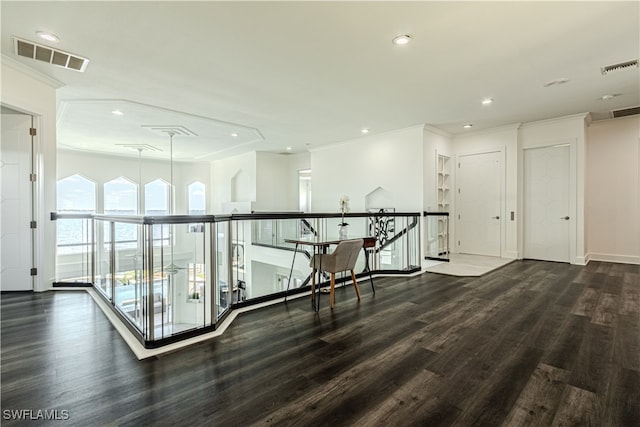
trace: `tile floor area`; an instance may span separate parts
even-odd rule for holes
[[[462,254],[450,254],[450,262],[437,262],[429,261],[424,271],[435,273],[457,276],[481,276],[507,264],[515,260],[496,257]]]

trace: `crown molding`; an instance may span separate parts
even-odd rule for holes
[[[27,66],[13,58],[5,54],[2,54],[1,59],[2,66],[6,66],[15,70],[46,85],[51,87],[55,89],[58,89],[66,85],[64,83],[58,80],[40,72],[32,68]]]
[[[451,138],[455,135],[453,135],[439,128],[429,124],[425,124],[424,127],[424,131],[427,131],[444,137]]]
[[[574,119],[579,119],[585,121],[589,120],[590,116],[589,112],[580,113],[571,115],[552,118],[536,121],[523,123],[521,127],[535,126],[540,124],[556,122],[569,120]]]

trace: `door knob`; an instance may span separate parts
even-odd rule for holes
[[[500,219],[500,217],[498,216],[495,216],[491,218],[495,219]]]
[[[560,218],[564,220],[568,220],[571,218],[569,216],[565,216],[565,217]]]

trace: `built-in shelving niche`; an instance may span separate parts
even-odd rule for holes
[[[437,153],[436,177],[437,193],[437,210],[440,212],[450,212],[451,194],[451,158]],[[439,217],[438,222],[438,256],[448,256],[448,223],[447,225],[448,217]]]

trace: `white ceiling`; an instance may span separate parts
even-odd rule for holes
[[[363,126],[373,134],[425,123],[453,134],[469,132],[461,126],[470,122],[475,130],[590,111],[595,119],[608,117],[610,110],[640,105],[640,72],[637,67],[602,76],[601,67],[640,57],[640,2],[475,2],[168,2],[158,1],[128,2],[2,1],[2,54],[65,83],[58,91],[58,142],[59,146],[137,156],[131,146],[154,147],[149,156],[168,156],[168,136],[161,130],[151,131],[146,127],[179,127],[195,135],[174,137],[176,159],[210,160],[250,150],[284,152],[289,145],[294,152],[360,137]],[[86,72],[81,73],[14,55],[11,36],[38,42],[90,59]],[[43,30],[56,34],[61,40],[55,44],[37,39],[36,32]],[[399,34],[410,34],[414,40],[406,46],[394,46],[390,39]],[[563,77],[569,82],[545,87],[545,83]],[[480,105],[486,96],[495,99],[491,106]],[[620,94],[609,100],[598,100],[607,94]],[[124,116],[111,115],[113,109],[123,110]]]

